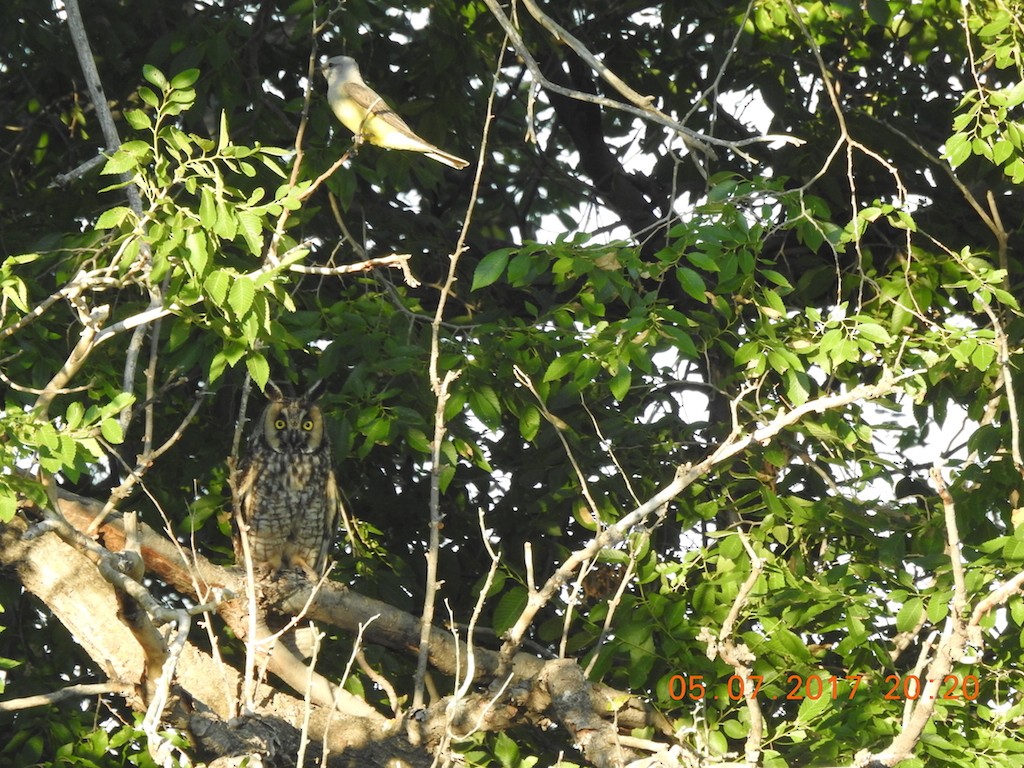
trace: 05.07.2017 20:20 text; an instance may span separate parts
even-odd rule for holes
[[[732,675],[726,681],[727,698],[734,701],[759,697],[771,700],[796,700],[828,698],[853,700],[861,688],[864,675],[849,675],[845,677],[789,674],[785,679],[784,694],[769,694],[761,690],[766,678],[760,675]],[[885,677],[879,691],[883,699],[896,701],[913,700],[926,696],[936,699],[973,701],[978,697],[980,688],[978,676],[946,675],[941,681],[923,680],[915,675],[900,675],[892,674]],[[668,691],[670,699],[699,701],[709,696],[703,675],[686,676],[677,674],[668,679]],[[709,697],[719,699],[718,694]]]

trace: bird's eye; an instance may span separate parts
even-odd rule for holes
[[[302,428],[306,431],[310,431],[313,429],[314,423],[312,420],[308,419],[302,423]]]
[[[277,419],[274,423],[275,429],[281,430],[285,428],[286,424],[285,420],[281,419]]]

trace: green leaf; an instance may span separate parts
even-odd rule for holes
[[[230,137],[228,127],[226,112],[222,110],[221,112],[219,124],[219,132],[217,146],[218,152],[223,152],[230,144]]]
[[[263,354],[259,352],[252,352],[246,359],[246,366],[251,378],[261,391],[264,391],[270,375],[270,367],[268,362]]]
[[[494,610],[492,624],[494,631],[499,635],[503,634],[513,626],[527,605],[528,597],[525,587],[517,584],[500,598]]]
[[[118,413],[132,404],[136,401],[135,394],[128,392],[120,392],[112,398],[108,405],[104,408],[104,412],[109,413]]]
[[[924,607],[921,598],[917,597],[912,597],[903,604],[899,610],[896,617],[896,627],[898,632],[910,632],[916,630],[918,625],[924,615]]]
[[[235,276],[227,270],[220,269],[213,272],[208,276],[204,283],[204,287],[206,292],[215,305],[223,307],[231,281]]]
[[[1024,538],[1020,538],[1016,535],[1007,538],[1001,554],[1002,558],[1007,561],[1016,562],[1024,561]],[[1017,531],[1024,531],[1023,527]]]
[[[137,109],[134,109],[125,111],[125,119],[134,130],[147,130],[152,128],[152,122],[148,114],[141,110]]]
[[[776,285],[789,291],[792,291],[792,285],[785,276],[774,270],[766,269],[761,271],[761,274],[770,281]]]
[[[470,407],[475,415],[492,431],[498,430],[501,426],[501,405],[497,394],[491,386],[486,385],[470,390],[468,399]]]
[[[686,293],[696,300],[707,304],[706,285],[699,273],[687,267],[679,267],[676,272],[677,278],[681,286]]]
[[[160,70],[154,66],[149,64],[144,64],[142,70],[144,78],[150,83],[161,90],[166,90],[169,84],[166,78]]]
[[[170,83],[171,89],[180,90],[190,88],[198,79],[200,75],[200,69],[192,68],[183,71],[174,76]]]
[[[542,418],[539,410],[533,406],[527,406],[524,410],[519,419],[519,427],[520,433],[524,440],[529,442],[534,440],[539,430]]]
[[[125,206],[117,206],[106,211],[100,215],[95,224],[96,229],[102,230],[115,228],[131,215],[131,209]]]
[[[235,206],[226,204],[222,198],[215,201],[216,213],[216,217],[213,228],[215,233],[220,237],[226,240],[233,240],[237,232],[237,220],[235,214]]]
[[[236,316],[240,317],[246,314],[252,306],[255,295],[255,288],[251,279],[245,276],[239,275],[231,286],[228,296],[228,302]]]
[[[16,492],[0,481],[0,522],[5,523],[9,523],[14,517],[17,511],[17,496]]]
[[[882,326],[875,323],[865,322],[857,325],[857,334],[873,342],[887,345],[892,343],[892,337]]]
[[[738,365],[743,366],[752,360],[758,357],[762,354],[762,349],[759,342],[748,342],[741,345],[736,351],[734,355],[734,362]]]
[[[811,660],[810,654],[805,643],[793,632],[779,625],[770,634],[769,647],[777,650],[790,659],[798,661],[807,662]]]
[[[969,137],[965,134],[959,133],[953,135],[947,140],[945,150],[945,156],[954,170],[963,163],[971,156],[971,148]]]
[[[698,251],[691,251],[686,254],[687,260],[694,266],[709,272],[719,272],[720,268],[716,260],[710,255],[706,253]]]
[[[824,692],[816,698],[812,698],[808,693],[813,695],[817,694],[816,680],[805,680],[805,686],[802,690],[805,696],[801,702],[797,714],[797,722],[803,724],[809,724],[834,706],[829,692]],[[827,689],[828,683],[823,681],[822,685]]]
[[[471,290],[477,290],[492,284],[502,275],[506,268],[513,249],[502,249],[488,254],[480,261],[475,270]]]
[[[632,379],[632,373],[630,368],[625,365],[620,365],[619,370],[612,378],[609,384],[610,391],[615,399],[620,402],[624,400],[628,394]]]
[[[980,343],[972,353],[970,357],[971,362],[977,370],[984,372],[989,370],[996,358],[996,349],[992,346],[988,344]]]
[[[213,190],[209,187],[203,187],[201,191],[199,214],[200,223],[203,228],[209,230],[213,229],[217,219],[217,215],[216,202]]]
[[[205,273],[207,266],[209,257],[206,237],[202,230],[196,229],[190,229],[186,237],[185,243],[188,254],[186,258],[187,263],[191,269],[193,275],[200,277]]]
[[[431,452],[431,443],[423,431],[417,428],[411,427],[406,434],[406,439],[410,447],[414,450],[420,453],[429,455]]]
[[[251,254],[258,257],[262,255],[263,245],[262,220],[254,213],[250,211],[240,210],[236,215],[240,230],[249,248]]]
[[[159,97],[148,87],[143,86],[138,89],[138,92],[140,98],[145,104],[155,109],[159,108],[160,102]]]
[[[130,153],[119,150],[108,160],[101,171],[102,175],[118,175],[136,169],[140,164],[140,159]]]
[[[992,159],[995,164],[1002,165],[1010,158],[1014,151],[1013,144],[1008,140],[1002,139],[996,141],[993,147]]]
[[[503,768],[518,768],[520,760],[520,753],[518,745],[506,734],[502,731],[495,740],[494,753]]]
[[[767,314],[776,318],[781,318],[786,316],[786,307],[782,300],[776,291],[769,289],[762,290],[762,298],[765,303],[761,305],[762,309],[768,309],[771,311]]]
[[[59,437],[59,441],[57,453],[61,458],[64,467],[70,467],[74,465],[76,457],[78,453],[78,442],[70,436],[61,434]]]
[[[809,398],[809,394],[810,378],[805,373],[791,369],[787,369],[784,374],[787,398],[792,402],[794,406],[799,406],[805,403]]]
[[[575,369],[578,363],[580,355],[578,352],[573,352],[561,356],[555,359],[548,367],[543,378],[544,383],[560,379],[567,375]]]
[[[103,420],[100,425],[100,430],[103,437],[108,443],[115,445],[123,443],[124,437],[120,422],[115,419],[109,418]]]
[[[928,621],[935,625],[939,625],[948,616],[950,594],[947,592],[939,592],[931,595],[928,602],[927,613],[927,617]]]
[[[72,401],[68,406],[66,410],[65,417],[67,428],[71,430],[77,429],[79,425],[81,425],[84,413],[84,407],[79,401]]]

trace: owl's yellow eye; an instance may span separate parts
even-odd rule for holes
[[[281,419],[277,419],[274,423],[275,429],[281,430],[285,428],[286,424],[285,420]]]
[[[306,431],[310,431],[313,429],[314,423],[312,420],[308,419],[302,423],[302,428]]]

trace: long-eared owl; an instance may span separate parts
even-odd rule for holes
[[[316,403],[323,382],[318,382],[299,398],[286,397],[274,383],[269,381],[266,390],[269,402],[254,428],[249,441],[249,453],[239,464],[236,486],[241,517],[246,527],[251,557],[256,570],[276,575],[282,568],[299,567],[311,578],[321,576],[327,568],[331,543],[338,524],[341,502],[332,467],[331,452],[322,412]],[[236,531],[234,546],[237,564],[244,563],[240,532]]]

